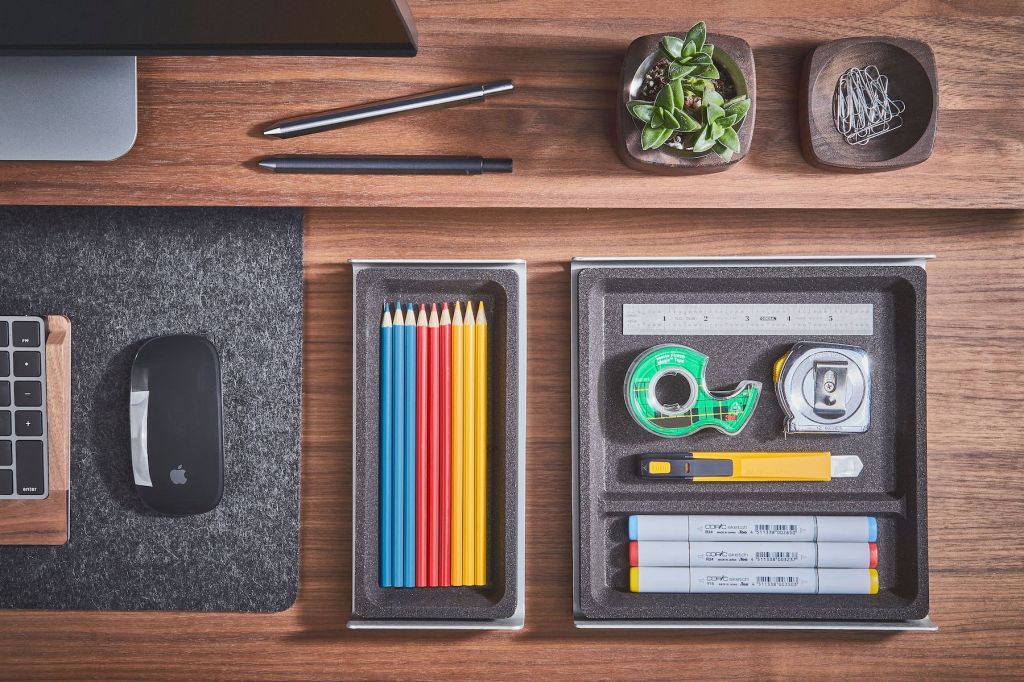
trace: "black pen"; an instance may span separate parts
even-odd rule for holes
[[[264,135],[281,138],[289,138],[329,130],[383,117],[404,113],[420,109],[453,106],[483,101],[488,96],[513,90],[512,80],[478,85],[462,86],[370,103],[279,122],[263,132]]]
[[[493,159],[476,156],[363,156],[280,156],[265,158],[258,163],[261,168],[282,173],[366,174],[397,175],[409,174],[432,175],[478,175],[484,173],[511,173],[513,169],[512,159]]]

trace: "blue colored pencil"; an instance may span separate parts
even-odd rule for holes
[[[404,498],[405,476],[404,472],[405,426],[405,380],[404,317],[400,302],[398,303],[393,317],[392,338],[392,355],[393,359],[392,376],[393,383],[392,398],[393,417],[392,422],[393,433],[392,446],[393,459],[392,498],[393,507],[392,514],[392,587],[404,587]]]
[[[405,445],[404,472],[405,480],[404,567],[404,586],[415,587],[416,540],[415,536],[416,494],[416,353],[416,321],[413,305],[409,303],[405,320],[405,415]]]
[[[392,378],[391,374],[392,356],[392,319],[388,304],[384,302],[380,335],[380,465],[379,469],[380,491],[379,516],[380,530],[380,587],[391,587],[393,583],[392,552],[393,511],[392,490],[393,483],[392,462]]]

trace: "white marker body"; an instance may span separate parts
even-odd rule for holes
[[[633,569],[638,571],[637,592],[680,593],[753,593],[776,594],[870,594],[872,587],[871,571],[863,569],[765,568],[735,567],[691,568],[653,567]]]
[[[875,541],[873,518],[860,516],[764,516],[638,515],[631,518],[631,525],[635,523],[636,534],[630,540],[683,541],[699,542],[716,541],[862,542]]]
[[[724,566],[810,568],[871,568],[871,552],[869,543],[760,542],[695,542],[637,541],[637,565],[641,567],[657,566],[668,567],[701,567]]]

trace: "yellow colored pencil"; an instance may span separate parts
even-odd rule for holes
[[[451,375],[452,387],[451,426],[452,430],[451,447],[452,464],[451,471],[451,586],[463,586],[463,440],[464,436],[463,417],[463,321],[460,303],[456,302],[452,322],[451,340],[452,350]]]
[[[474,496],[475,474],[475,323],[471,302],[467,302],[467,307],[463,322],[463,354],[464,408],[463,415],[464,437],[463,462],[463,585],[475,585],[475,501]]]
[[[487,580],[487,453],[487,361],[488,347],[487,343],[488,329],[483,303],[481,300],[475,320],[476,381],[475,430],[475,546],[475,585],[487,585]]]

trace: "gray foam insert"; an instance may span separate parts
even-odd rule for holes
[[[354,352],[355,410],[354,443],[353,618],[369,620],[402,619],[431,620],[493,620],[511,618],[519,601],[517,582],[518,539],[519,400],[518,387],[520,371],[519,340],[520,311],[519,307],[520,273],[506,266],[471,268],[384,264],[356,272],[354,284],[355,342]],[[381,588],[379,582],[379,335],[383,302],[422,303],[463,300],[484,301],[488,315],[489,353],[489,416],[488,463],[489,519],[488,586],[480,587]]]
[[[597,619],[705,619],[900,620],[923,618],[928,612],[925,405],[925,274],[922,268],[857,266],[788,267],[678,267],[592,268],[581,271],[578,279],[579,411],[579,603],[583,617]],[[741,595],[633,594],[628,591],[627,516],[631,514],[828,514],[877,516],[879,527],[879,595]],[[708,385],[713,389],[728,388],[744,380],[760,380],[765,388],[750,424],[736,437],[706,430],[682,439],[663,439],[644,430],[628,415],[622,396],[627,367],[644,349],[663,343],[683,343],[709,356]],[[771,370],[775,361],[800,339],[864,346],[872,361],[872,424],[868,433],[842,436],[795,435],[783,437],[783,412],[774,393]],[[875,307],[873,336],[786,337],[782,336],[625,336],[622,332],[622,305],[626,303],[869,303]],[[732,450],[830,450],[834,455],[857,454],[865,465],[860,477],[821,483],[694,483],[642,480],[635,474],[637,454]]]
[[[294,602],[298,581],[300,424],[301,417],[303,229],[301,210],[150,208],[0,208],[0,238],[5,246],[0,264],[0,310],[16,313],[68,315],[72,323],[72,423],[70,541],[63,547],[0,547],[0,606],[14,608],[228,611],[278,611]],[[220,506],[205,515],[177,518],[156,515],[143,506],[134,488],[129,446],[128,405],[130,364],[142,340],[171,332],[207,335],[219,349],[223,366],[225,467],[225,492]]]

